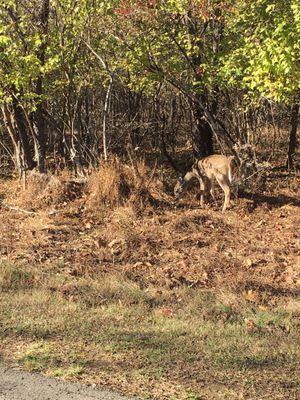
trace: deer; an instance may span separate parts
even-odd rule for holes
[[[184,176],[179,178],[174,188],[174,195],[176,200],[179,200],[190,186],[190,182],[195,178],[200,182],[200,204],[202,207],[207,198],[209,192],[212,197],[214,202],[216,203],[213,188],[213,178],[215,178],[222,189],[224,193],[225,197],[222,209],[223,213],[230,205],[230,186],[232,179],[232,169],[231,164],[234,157],[215,154],[197,160],[193,165],[191,171],[188,171]]]

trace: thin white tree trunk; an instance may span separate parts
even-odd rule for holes
[[[108,160],[108,118],[110,103],[112,89],[113,85],[114,75],[113,71],[109,68],[108,64],[105,61],[83,38],[82,41],[86,46],[95,56],[101,63],[102,65],[109,75],[109,84],[106,95],[104,104],[103,115],[103,125],[102,136],[103,150],[104,160]]]
[[[112,74],[110,77],[109,84],[105,99],[103,115],[103,150],[104,158],[105,162],[108,158],[107,145],[107,139],[108,133],[107,126],[110,103],[112,88],[113,83],[113,79]]]

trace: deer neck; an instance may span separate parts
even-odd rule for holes
[[[190,172],[187,172],[183,178],[186,183],[190,182],[192,179],[197,178],[197,175],[192,171],[188,171]]]

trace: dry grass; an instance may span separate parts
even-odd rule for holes
[[[54,214],[43,199],[30,215],[1,207],[0,330],[2,356],[28,368],[67,378],[100,383],[128,393],[159,399],[261,399],[294,399],[299,397],[300,384],[298,374],[300,360],[299,348],[299,201],[296,196],[300,178],[278,171],[268,178],[268,192],[251,194],[235,201],[235,207],[223,214],[211,204],[201,210],[197,201],[189,194],[175,207],[163,191],[162,183],[142,164],[138,166],[142,179],[136,176],[131,168],[115,159],[90,176],[86,190],[75,190],[74,196],[59,197]],[[11,183],[7,182],[0,187],[0,196],[20,204],[23,194],[15,192],[15,198],[11,194]],[[33,197],[22,204],[34,205]],[[67,188],[67,179],[60,179]]]
[[[88,192],[86,204],[88,210],[100,210],[107,206],[111,209],[128,204],[133,206],[138,209],[143,209],[146,205],[155,203],[155,195],[163,195],[162,190],[159,194],[159,189],[162,188],[157,179],[153,180],[150,171],[143,162],[139,162],[134,168],[122,162],[116,158],[108,162],[102,164],[99,169],[91,173],[88,179],[88,183],[87,192]]]
[[[23,289],[32,288],[35,282],[35,276],[33,272],[27,267],[23,267],[19,265],[6,262],[2,262],[0,270],[0,293],[8,291],[18,289],[16,290]]]
[[[282,302],[276,306],[265,306],[249,305],[233,292],[200,290],[181,286],[175,291],[151,285],[145,290],[121,276],[108,276],[100,279],[76,278],[66,275],[59,280],[42,274],[39,278],[39,285],[12,287],[10,291],[2,293],[0,300],[0,351],[5,359],[28,370],[46,373],[50,375],[96,383],[133,395],[158,399],[231,399],[249,398],[296,399],[300,391],[298,371],[300,358],[298,311]]]
[[[31,171],[26,178],[26,188],[20,180],[14,180],[6,183],[6,187],[7,191],[6,195],[7,203],[13,206],[21,207],[30,210],[37,210],[46,209],[52,206],[60,206],[75,199],[82,196],[82,184],[72,181],[71,174],[67,171],[63,171],[57,176],[49,174],[43,174],[36,171]]]
[[[91,173],[88,182],[88,190],[89,194],[87,202],[88,209],[106,206],[109,207],[114,207],[123,204],[128,198],[133,186],[133,175],[131,170],[128,166],[127,168],[116,159],[110,163],[104,163],[99,169]]]

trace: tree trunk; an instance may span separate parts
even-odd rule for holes
[[[37,109],[33,115],[34,123],[35,134],[36,134],[35,156],[38,166],[39,172],[45,172],[45,168],[46,147],[47,137],[45,129],[46,129],[46,124],[45,117],[43,111],[43,101],[40,98],[40,103],[37,105]],[[41,28],[42,42],[38,51],[37,55],[42,67],[45,63],[45,55],[47,44],[46,40],[48,33],[49,6],[49,0],[43,0],[41,9],[40,18]],[[39,98],[43,95],[43,79],[41,74],[36,81],[35,91]]]
[[[200,158],[206,157],[213,154],[214,153],[213,142],[213,133],[211,128],[209,124],[202,118],[198,119],[196,119],[196,140],[197,148],[196,146],[197,156]]]
[[[161,150],[162,154],[172,167],[176,172],[184,173],[182,172],[184,171],[180,171],[175,161],[168,152],[165,140],[164,131],[162,130],[160,134],[161,144]]]
[[[24,167],[29,170],[33,169],[36,165],[36,163],[33,159],[30,146],[25,118],[23,111],[21,107],[17,101],[14,97],[12,103],[15,125],[15,127],[22,147],[22,151],[24,155]]]
[[[8,105],[3,105],[1,108],[4,123],[6,127],[10,137],[13,144],[14,152],[14,161],[16,169],[17,170],[20,177],[21,177],[24,171],[24,158],[22,157],[21,150],[20,141],[16,131],[14,127],[14,123],[11,112],[10,111],[7,106]]]
[[[103,142],[103,148],[104,160],[107,161],[108,157],[107,141],[108,131],[108,121],[110,104],[112,88],[113,84],[113,76],[114,75],[110,74],[109,84],[106,95],[105,100],[103,114],[103,138],[102,136]]]
[[[194,104],[192,109],[194,118],[195,125],[194,134],[194,150],[196,158],[201,158],[206,157],[214,153],[213,142],[213,132],[210,125],[204,118],[203,112],[197,104]]]
[[[37,106],[37,109],[33,116],[34,120],[34,125],[35,135],[36,139],[34,149],[35,147],[35,158],[37,161],[38,170],[42,173],[45,172],[46,166],[45,167],[46,148],[46,144],[47,138],[46,134],[45,129],[46,126],[44,117],[41,109],[42,105],[41,104]]]
[[[289,137],[289,144],[288,148],[287,161],[286,165],[288,169],[294,168],[293,167],[293,158],[295,154],[297,145],[297,131],[299,115],[299,107],[300,107],[299,103],[295,103],[292,108],[291,123],[291,127]]]

